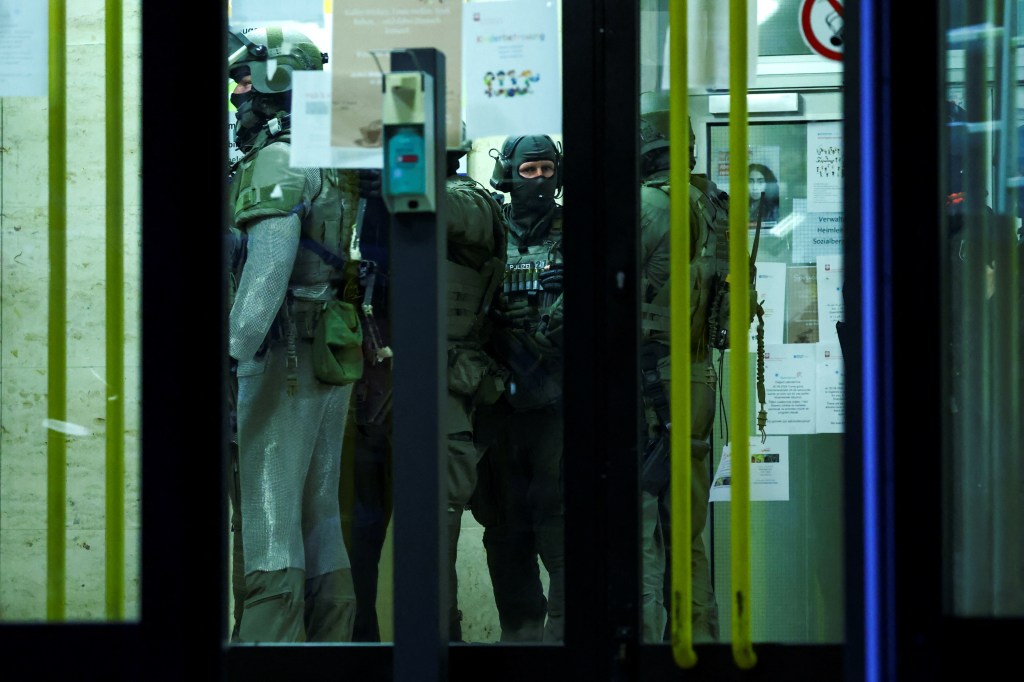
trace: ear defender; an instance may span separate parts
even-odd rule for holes
[[[525,136],[519,136],[513,141],[511,145],[507,144],[503,145],[503,151],[507,146],[508,150],[506,153],[492,149],[490,155],[496,160],[490,181],[491,186],[498,191],[506,193],[511,192],[513,184],[513,172],[514,170],[512,158],[519,143]]]

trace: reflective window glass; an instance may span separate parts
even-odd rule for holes
[[[944,548],[947,609],[955,615],[973,617],[1020,617],[1024,612],[1024,546],[1020,541],[1024,524],[1024,505],[1021,494],[1024,476],[1019,453],[1021,440],[1020,413],[1022,292],[1021,285],[1021,192],[1024,157],[1021,152],[1022,102],[1019,89],[1022,3],[948,2],[945,31],[947,73],[943,144],[946,151],[945,177],[940,177],[946,209],[940,235],[945,251],[942,296],[949,325],[943,325],[944,384],[948,392],[944,437]]]
[[[789,66],[783,81],[771,56],[810,54],[799,33],[799,2],[757,3],[756,36],[762,59],[751,63],[742,171],[735,174],[729,86],[691,48],[688,99],[690,129],[689,233],[678,258],[689,256],[689,348],[674,349],[672,277],[681,269],[667,254],[682,227],[671,211],[670,105],[667,96],[677,84],[665,66],[668,3],[643,3],[641,12],[659,12],[659,19],[641,16],[640,173],[640,384],[647,420],[642,470],[643,641],[671,641],[673,592],[682,595],[669,579],[673,550],[669,533],[682,517],[671,513],[670,481],[684,474],[670,465],[656,465],[675,430],[664,403],[684,397],[671,386],[675,362],[689,362],[691,619],[694,642],[734,642],[732,595],[737,590],[735,557],[742,556],[750,584],[743,596],[752,642],[839,643],[844,642],[843,505],[844,362],[840,333],[843,316],[843,191],[842,88],[831,79],[842,63],[817,53]],[[737,419],[751,439],[744,458],[750,482],[749,526],[741,533],[733,522],[736,462],[732,456]],[[729,251],[736,229],[744,230],[751,301],[737,301]],[[740,347],[746,354],[745,403],[734,407],[733,355]],[[729,341],[729,308],[749,309],[750,330]],[[710,16],[688,26],[691,44],[709,34]],[[707,51],[727,59],[727,33]],[[738,194],[749,218],[731,225]]]
[[[227,249],[232,275],[228,336],[235,372],[231,502],[232,592],[229,618],[232,641],[392,642],[397,614],[395,574],[413,564],[395,534],[399,464],[427,459],[430,449],[395,445],[406,426],[398,420],[396,380],[429,395],[430,375],[398,360],[403,321],[393,312],[431,292],[400,288],[394,265],[403,255],[399,220],[430,194],[411,196],[427,153],[416,95],[389,97],[398,80],[381,87],[405,49],[430,44],[443,52],[446,64],[446,187],[446,245],[437,295],[446,314],[447,338],[441,341],[447,388],[440,400],[447,551],[442,571],[449,579],[448,634],[451,642],[562,642],[565,624],[562,480],[562,179],[560,3],[543,0],[462,3],[336,0],[300,19],[304,2],[286,10],[232,3],[227,90],[232,168]],[[328,388],[315,372],[325,305],[347,303],[362,332],[359,377]],[[315,409],[287,394],[292,373],[296,396],[338,394]],[[307,135],[328,119],[330,146]],[[317,626],[317,603],[340,602]],[[288,452],[287,471],[268,455]]]

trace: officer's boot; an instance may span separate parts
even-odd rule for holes
[[[539,642],[543,640],[544,624],[547,606],[543,591],[533,534],[521,525],[504,524],[485,529],[483,538],[489,571],[501,628],[500,642]]]
[[[351,570],[346,568],[330,572],[305,581],[305,628],[307,642],[351,642],[355,615],[356,603]]]
[[[449,579],[449,640],[453,642],[463,642],[461,625],[462,613],[458,607],[458,580],[456,567],[458,543],[461,527],[462,507],[452,505],[448,507],[447,517],[448,521],[449,563],[448,567]]]
[[[565,615],[565,557],[564,534],[564,516],[553,516],[540,521],[536,531],[537,543],[540,555],[549,576],[549,589],[547,599],[547,621],[544,627],[543,642],[559,643],[564,641]]]
[[[350,558],[357,602],[357,607],[353,632],[353,641],[368,642],[380,642],[379,622],[376,609],[379,578],[379,564],[386,531],[383,515],[380,521],[363,526],[356,523],[352,529],[352,544],[350,550]]]
[[[243,642],[305,642],[305,631],[303,622],[304,604],[304,571],[295,567],[274,571],[256,571],[245,576],[246,594],[239,638]]]

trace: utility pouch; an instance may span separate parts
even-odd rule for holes
[[[487,405],[495,403],[504,391],[504,384],[495,364],[483,350],[469,348],[451,348],[448,352],[448,363],[447,378],[449,390],[457,395],[473,398],[473,403]]]
[[[315,377],[321,382],[334,385],[349,385],[362,377],[364,365],[362,347],[363,338],[361,326],[355,306],[348,301],[333,300],[324,303],[317,322],[314,334],[312,357]]]
[[[671,464],[670,457],[670,437],[666,431],[657,437],[649,439],[644,451],[644,455],[641,465],[641,490],[657,497],[665,490],[670,481]]]

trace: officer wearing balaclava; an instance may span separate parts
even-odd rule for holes
[[[506,138],[500,151],[492,150],[495,165],[490,185],[511,197],[503,206],[508,232],[507,264],[498,313],[499,326],[492,337],[493,351],[509,372],[508,387],[499,403],[480,410],[477,421],[477,444],[487,450],[479,465],[479,478],[471,507],[478,521],[485,527],[483,539],[501,627],[501,641],[562,641],[564,637],[564,528],[561,478],[563,442],[562,383],[562,206],[555,201],[561,190],[562,150],[546,135],[525,135]],[[545,595],[538,568],[538,556],[550,576],[549,590]]]

